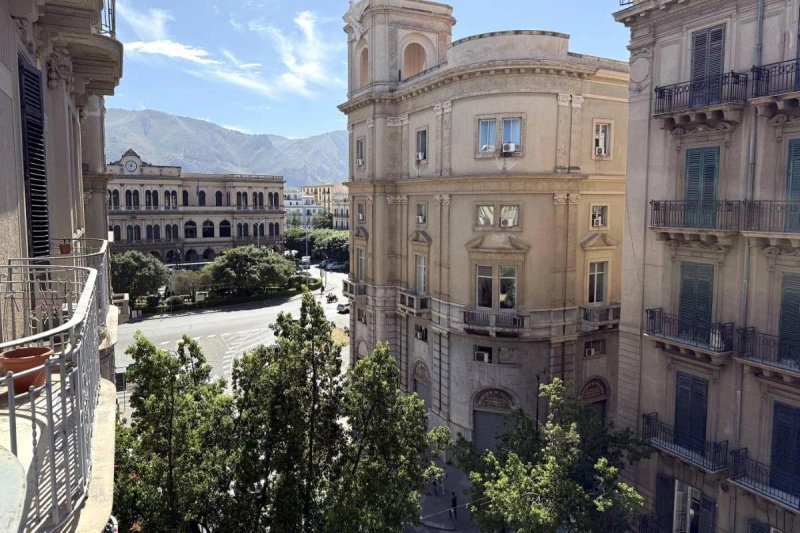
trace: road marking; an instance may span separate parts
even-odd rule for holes
[[[214,338],[218,336],[217,334],[212,334],[214,335],[210,335],[206,338],[212,339],[210,338]]]
[[[167,342],[162,342],[158,344],[161,346],[168,345],[173,341],[165,341]]]

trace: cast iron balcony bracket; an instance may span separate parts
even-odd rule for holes
[[[735,327],[733,323],[708,323],[695,320],[683,319],[677,315],[665,313],[661,308],[646,309],[646,335],[656,340],[660,348],[667,352],[672,354],[697,358],[704,358],[711,364],[720,366],[727,363],[732,353]]]
[[[785,479],[775,478],[769,466],[749,458],[747,448],[740,448],[730,452],[730,481],[736,485],[752,493],[759,495],[795,512],[800,508],[800,479],[792,475],[788,484]]]
[[[715,442],[711,441],[696,441],[689,435],[683,435],[675,428],[659,420],[658,413],[648,413],[642,415],[643,423],[642,438],[649,441],[651,445],[660,450],[712,473],[721,471],[726,469],[728,465],[728,441]]]
[[[702,109],[708,107],[729,104],[745,104],[748,97],[748,74],[731,71],[719,75],[687,81],[671,85],[656,87],[655,92],[656,97],[654,113],[656,116]]]

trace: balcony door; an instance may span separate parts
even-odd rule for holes
[[[719,175],[719,169],[720,151],[719,147],[690,148],[686,153],[685,196],[685,206],[684,221],[685,227],[694,228],[714,228],[716,224],[716,204]]]
[[[681,268],[680,297],[678,319],[678,336],[683,339],[707,345],[711,342],[711,334],[713,287],[714,269],[712,265],[689,262],[681,262]]]
[[[674,435],[675,444],[700,455],[705,458],[706,429],[707,419],[707,403],[708,381],[679,371],[677,375]]]
[[[794,274],[787,274],[783,278],[779,337],[780,343],[779,360],[796,367],[800,362],[800,275]]]
[[[789,143],[789,150],[787,176],[787,201],[784,216],[784,224],[786,232],[800,232],[800,139],[792,139]]]
[[[800,408],[775,402],[774,409],[770,474],[770,483],[772,487],[794,496],[800,496]]]
[[[719,103],[722,99],[722,79],[724,59],[725,31],[725,25],[721,25],[694,32],[692,36],[692,67],[691,94],[692,106],[696,107]]]

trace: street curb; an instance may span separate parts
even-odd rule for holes
[[[438,530],[445,531],[455,531],[455,526],[449,525],[433,522],[422,521],[422,525],[426,527]]]

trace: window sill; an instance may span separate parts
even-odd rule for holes
[[[497,225],[493,225],[491,226],[474,226],[472,231],[483,232],[489,232],[493,231],[500,232],[522,232],[523,228],[519,225],[512,227],[501,227]]]

